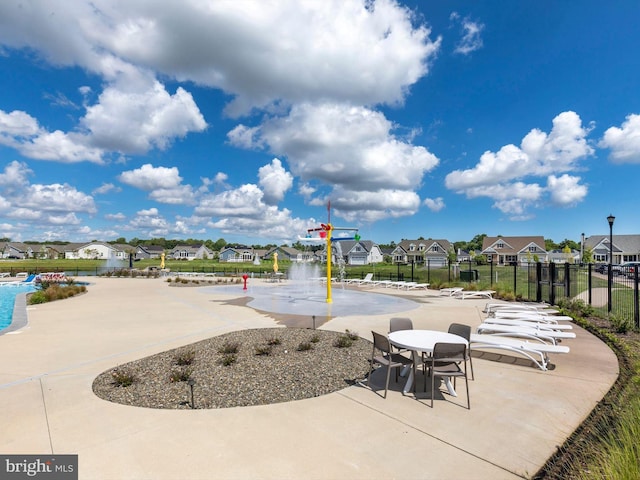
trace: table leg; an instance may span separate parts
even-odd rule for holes
[[[454,397],[457,397],[457,393],[456,393],[452,383],[451,381],[451,377],[444,377],[444,379],[445,385],[450,395]]]
[[[403,394],[406,394],[410,392],[413,384],[414,378],[413,368],[410,368],[409,373],[407,377],[407,380],[403,389]]]

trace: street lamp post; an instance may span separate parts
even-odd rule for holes
[[[613,252],[612,233],[613,225],[616,217],[611,214],[607,218],[608,223],[610,228],[609,245],[609,257],[608,280],[608,312],[610,313],[612,310],[612,291],[613,273],[612,269],[613,263]]]

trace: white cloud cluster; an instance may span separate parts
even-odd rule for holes
[[[577,170],[579,161],[593,154],[594,150],[587,142],[588,129],[584,128],[580,118],[575,112],[568,111],[560,114],[553,119],[553,127],[549,135],[535,128],[523,138],[520,146],[506,145],[496,153],[487,151],[482,155],[478,164],[472,169],[453,171],[446,176],[445,183],[448,188],[457,192],[466,194],[467,198],[488,197],[495,200],[494,206],[512,218],[525,218],[527,208],[544,201],[543,194],[548,193],[551,203],[557,206],[569,206],[581,201],[586,195],[588,190],[586,186],[580,184],[580,177],[572,176],[565,173]],[[537,183],[526,183],[524,179],[547,176],[546,187],[542,187]],[[555,175],[560,173],[564,173],[559,178]]]
[[[456,12],[454,12],[450,15],[450,19],[456,22],[460,22],[463,34],[462,37],[456,45],[454,51],[456,53],[464,55],[468,55],[473,52],[482,48],[483,46],[483,41],[481,35],[484,28],[484,24],[472,21],[468,18],[460,19],[460,15]]]
[[[640,163],[640,115],[636,114],[632,114],[627,116],[621,127],[610,127],[605,133],[598,146],[602,148],[607,148],[611,149],[610,158],[617,163]]]
[[[87,161],[98,163],[102,162],[103,150],[90,146],[87,136],[79,133],[65,133],[59,130],[50,132],[40,126],[37,120],[24,111],[17,111],[7,112],[0,110],[0,143],[13,148],[20,152],[24,157],[42,160],[50,160],[68,163]]]
[[[123,183],[138,189],[149,192],[150,198],[158,202],[167,204],[190,205],[194,204],[194,193],[191,186],[182,184],[182,178],[177,167],[154,167],[150,164],[146,164],[137,169],[123,172],[119,175],[118,179]]]
[[[286,116],[271,118],[256,127],[239,126],[229,133],[229,139],[232,144],[246,148],[267,148],[274,154],[286,157],[293,173],[305,183],[304,190],[312,204],[323,204],[330,198],[336,214],[347,220],[375,221],[387,217],[410,215],[416,212],[420,204],[420,200],[415,190],[421,185],[424,174],[435,168],[439,162],[438,158],[423,147],[413,145],[393,134],[394,126],[383,114],[364,107],[351,106],[339,103],[306,104],[295,105]],[[318,185],[330,186],[332,191],[317,198],[310,198],[317,190]]]
[[[51,184],[47,185],[30,183],[29,178],[32,172],[25,163],[14,161],[6,165],[0,176],[0,205],[5,218],[20,222],[31,229],[61,226],[69,228],[81,224],[77,214],[95,214],[97,210],[92,197],[67,184]]]
[[[63,68],[77,66],[102,78],[104,90],[92,99],[90,86],[77,86],[85,101],[74,132],[44,131],[27,112],[13,112],[0,117],[0,141],[19,150],[27,158],[103,162],[111,155],[142,155],[153,149],[166,149],[175,139],[204,130],[208,126],[191,93],[185,89],[189,82],[222,90],[230,99],[225,112],[234,117],[262,110],[266,119],[258,127],[238,127],[229,135],[235,145],[247,148],[266,148],[287,162],[290,172],[279,158],[258,170],[258,184],[231,188],[221,177],[206,182],[196,191],[176,175],[178,171],[149,165],[120,174],[121,183],[149,192],[149,198],[160,203],[198,205],[194,218],[207,208],[206,195],[209,184],[225,189],[220,198],[229,209],[217,208],[217,225],[234,218],[234,212],[246,211],[245,218],[271,218],[296,222],[288,210],[275,207],[292,188],[297,175],[305,186],[298,190],[310,203],[322,201],[328,187],[338,215],[374,219],[415,213],[421,203],[416,191],[424,174],[435,167],[439,160],[424,148],[392,135],[394,125],[372,108],[377,105],[402,106],[409,88],[428,72],[441,43],[411,10],[393,0],[349,0],[257,2],[222,0],[216,2],[158,3],[136,0],[115,4],[109,0],[70,2],[62,0],[34,0],[25,4],[0,3],[0,45],[33,51],[51,65]],[[171,95],[160,79],[183,82]],[[237,198],[249,194],[260,197],[247,206]],[[49,97],[58,105],[70,105],[59,96]],[[104,185],[95,192],[103,194],[116,191]],[[291,122],[302,122],[303,130],[298,132]],[[280,135],[293,135],[292,139],[276,138]],[[389,177],[390,166],[398,173]],[[232,206],[226,200],[240,203]]]

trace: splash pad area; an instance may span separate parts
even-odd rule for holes
[[[393,314],[418,308],[420,303],[404,298],[385,294],[361,291],[334,286],[331,304],[326,301],[326,288],[319,274],[318,265],[294,264],[291,268],[287,279],[283,283],[265,284],[260,280],[248,279],[246,291],[242,285],[220,286],[202,289],[204,293],[236,294],[240,297],[250,297],[246,305],[256,310],[278,314],[305,316],[332,317],[343,316]]]

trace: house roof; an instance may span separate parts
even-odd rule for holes
[[[451,250],[451,242],[445,239],[422,239],[410,240],[404,239],[400,242],[399,242],[393,250],[395,252],[398,248],[410,255],[417,254],[425,254],[438,255],[445,254]],[[438,245],[442,252],[429,252],[429,249],[435,245]],[[413,244],[419,248],[413,251],[410,248]],[[423,250],[419,249],[420,246],[424,246]]]
[[[534,244],[542,251],[546,253],[544,237],[542,236],[522,236],[518,237],[485,237],[483,240],[482,253],[489,253],[514,254],[521,253],[527,250],[528,247]],[[498,243],[502,243],[505,245],[501,248],[495,248]]]
[[[640,253],[640,235],[612,235],[613,245],[613,252]],[[597,253],[609,253],[609,235],[594,235],[585,239],[585,246],[592,249]]]
[[[138,245],[137,248],[147,252],[160,252],[160,253],[164,251],[164,247],[163,247],[159,245]]]

